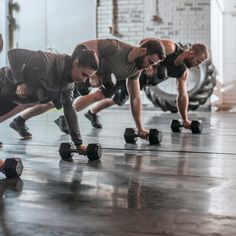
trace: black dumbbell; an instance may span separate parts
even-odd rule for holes
[[[150,145],[160,144],[159,143],[161,142],[162,138],[162,132],[160,130],[156,129],[151,129],[149,130],[149,134],[148,136]],[[135,144],[137,140],[138,136],[139,138],[140,136],[136,131],[135,129],[131,128],[126,128],[124,135],[124,136],[126,143]]]
[[[190,128],[193,134],[200,134],[202,132],[203,128],[202,121],[197,120],[193,120],[191,123]],[[171,127],[172,132],[176,133],[180,133],[182,130],[183,125],[182,121],[178,120],[172,120],[170,125]]]
[[[77,148],[73,143],[69,142],[65,143],[61,143],[59,150],[60,157],[64,160],[71,161],[74,154],[75,153],[81,154],[82,155],[86,155],[90,161],[93,160],[97,160],[101,158],[102,153],[102,149],[101,145],[97,143],[89,144],[87,146],[86,152],[85,154],[83,153],[79,150]]]
[[[19,178],[21,175],[23,171],[23,164],[20,158],[8,158],[4,161],[2,160],[0,161],[1,165],[1,172],[7,176],[5,177],[11,179],[14,178]]]

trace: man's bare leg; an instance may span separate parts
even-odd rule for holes
[[[38,104],[25,110],[22,112],[21,112],[20,116],[26,121],[31,118],[38,115],[42,114],[53,108],[54,108],[54,106],[53,102],[49,102],[45,104]]]
[[[115,105],[115,101],[114,103],[113,99],[107,98],[105,99],[104,99],[96,104],[91,110],[90,108],[90,112],[93,114],[96,114],[103,110],[112,106]]]
[[[9,112],[2,116],[0,116],[0,123],[1,123],[10,118],[14,116],[20,112],[34,105],[26,105],[20,104],[18,105]]]
[[[73,104],[73,106],[77,112],[78,112],[84,109],[90,105],[105,98],[105,97],[101,90],[99,89],[97,90],[93,93],[91,93],[87,95],[80,97],[76,99],[75,100]]]

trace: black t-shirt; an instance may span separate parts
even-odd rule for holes
[[[180,46],[176,44],[176,48],[175,52],[169,55],[167,55],[165,59],[162,63],[166,66],[167,70],[168,77],[172,77],[176,78],[181,77],[186,70],[187,69],[184,64],[176,65],[174,64],[175,60],[184,50],[180,48]]]

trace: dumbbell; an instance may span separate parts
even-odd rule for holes
[[[162,132],[160,130],[156,129],[150,129],[149,132],[148,136],[150,145],[160,144],[159,143],[161,142],[162,138]],[[124,135],[124,136],[126,143],[135,144],[137,140],[138,136],[139,138],[140,136],[136,131],[135,129],[131,128],[126,128]]]
[[[115,75],[113,73],[109,74],[111,73],[105,73],[101,75],[101,79],[102,81],[101,86],[105,89],[110,89],[114,87],[116,85],[117,81]]]
[[[8,158],[4,160],[6,161],[0,160],[0,171],[7,176],[5,177],[11,179],[14,178],[19,178],[21,175],[23,171],[23,164],[20,158]]]
[[[102,148],[100,144],[96,143],[88,144],[87,147],[86,152],[85,154],[83,153],[79,150],[77,148],[73,143],[69,142],[65,143],[61,143],[59,150],[60,157],[64,160],[71,161],[74,154],[75,153],[82,154],[80,155],[86,155],[90,161],[93,160],[97,160],[101,158],[102,152]]]
[[[202,132],[203,128],[202,121],[198,120],[193,120],[191,123],[190,128],[193,134],[200,134]],[[183,124],[181,120],[172,120],[170,125],[172,130],[172,132],[176,133],[180,133],[182,130]]]

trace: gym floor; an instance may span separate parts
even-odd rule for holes
[[[147,142],[139,139],[136,145],[126,145],[123,138],[125,127],[134,127],[130,111],[126,109],[111,109],[101,113],[101,120],[104,127],[101,131],[93,129],[82,113],[78,115],[85,143],[99,142],[103,147],[103,155],[100,161],[88,162],[86,157],[75,154],[74,161],[70,163],[60,160],[58,153],[58,148],[61,142],[69,141],[69,136],[62,134],[53,122],[61,113],[57,111],[52,111],[33,119],[27,123],[33,135],[33,140],[20,140],[17,134],[8,127],[9,121],[0,125],[1,140],[4,144],[0,151],[2,160],[8,157],[20,157],[24,165],[24,170],[20,180],[5,180],[4,175],[0,175],[1,211],[0,235],[7,236],[15,235],[19,236],[58,235],[68,236],[77,235],[123,235],[127,236],[164,235],[180,236],[201,235],[236,235],[236,130],[235,113],[216,113],[196,112],[189,115],[193,119],[202,119],[204,124],[204,132],[200,135],[193,135],[189,130],[183,130],[181,134],[172,134],[169,127],[170,119],[176,119],[177,115],[155,111],[145,109],[143,115],[146,128],[160,128],[163,132],[163,139],[161,145],[155,146],[149,146]]]

